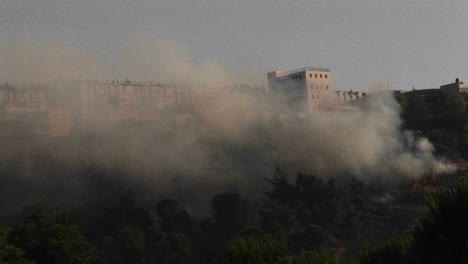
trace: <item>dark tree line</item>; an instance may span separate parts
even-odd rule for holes
[[[123,194],[119,200],[94,208],[89,207],[70,209],[70,213],[39,206],[25,208],[22,216],[13,225],[0,229],[0,263],[263,263],[465,263],[468,259],[468,185],[466,181],[462,181],[453,187],[444,189],[429,196],[427,200],[427,214],[414,214],[415,207],[424,207],[414,196],[424,194],[405,188],[394,192],[391,201],[381,200],[381,189],[352,177],[342,182],[299,173],[293,181],[280,168],[276,168],[272,178],[268,179],[271,188],[265,194],[268,200],[260,206],[256,206],[236,192],[226,192],[215,195],[211,201],[211,217],[196,220],[178,201],[171,199],[162,199],[149,209],[138,205],[138,195],[130,191]]]
[[[466,125],[468,120],[468,97],[466,93],[462,93],[454,92],[445,94],[439,93],[426,94],[416,91],[403,94],[397,94],[395,96],[401,107],[401,116],[406,129],[417,131],[429,139],[434,145],[438,154],[453,160],[468,159],[468,138],[466,133],[468,129]]]

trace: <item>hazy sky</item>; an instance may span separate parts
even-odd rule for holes
[[[68,43],[97,55],[102,61],[112,61],[113,53],[128,44],[128,40],[139,34],[174,40],[189,51],[195,60],[214,60],[226,66],[229,71],[241,71],[252,68],[258,74],[277,69],[290,69],[304,66],[331,67],[337,89],[363,89],[371,82],[385,80],[391,82],[395,88],[409,88],[413,85],[418,89],[434,87],[453,81],[457,77],[468,82],[468,0],[462,0],[307,0],[281,1],[267,0],[236,1],[232,0],[52,0],[0,0],[0,44],[27,38],[34,42],[51,39]]]

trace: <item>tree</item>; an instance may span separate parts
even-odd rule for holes
[[[453,114],[463,114],[465,111],[466,106],[464,97],[457,92],[449,92],[446,97],[446,101],[445,102],[448,113]]]
[[[32,262],[28,261],[24,256],[24,251],[20,248],[13,245],[8,241],[8,237],[10,230],[6,229],[7,228],[0,227],[0,263],[3,264],[32,264]]]
[[[426,117],[428,110],[427,104],[425,102],[423,97],[415,90],[413,90],[408,97],[406,107],[403,109],[405,110],[405,114],[419,118]]]
[[[192,246],[191,242],[189,238],[183,234],[170,233],[162,242],[163,255],[161,253],[161,258],[163,263],[172,264],[181,264],[190,263],[192,259]]]
[[[412,242],[411,238],[394,238],[396,239],[391,239],[381,242],[375,246],[369,248],[365,250],[361,255],[359,261],[360,264],[372,264],[376,263],[383,264],[392,264],[396,263],[405,264],[415,263],[415,261],[412,257]]]
[[[189,229],[194,223],[194,221],[189,214],[177,201],[168,199],[163,199],[156,204],[155,209],[157,215],[159,220],[160,225],[165,232],[171,232],[188,233]]]
[[[243,263],[247,264],[251,263],[254,264],[273,263],[281,257],[288,255],[288,246],[286,240],[274,237],[270,235],[253,238],[239,238],[226,242],[223,250],[222,259],[222,263]]]
[[[421,260],[420,263],[466,263],[468,260],[468,180],[464,179],[453,188],[440,190],[440,191],[431,195],[427,199],[427,204],[429,208],[429,212],[427,216],[423,218],[414,230],[414,248],[416,256]]]
[[[272,190],[266,194],[271,200],[279,205],[289,207],[294,207],[298,199],[296,187],[288,182],[288,175],[283,171],[282,171],[280,167],[276,167],[274,174],[272,179],[266,179],[272,186]]]
[[[231,237],[240,231],[247,226],[248,222],[249,208],[247,200],[242,198],[238,193],[232,192],[227,192],[216,195],[212,200],[212,212],[213,218],[215,222],[215,227],[218,234],[222,237],[226,238]]]
[[[50,212],[44,209],[36,208],[30,216],[22,223],[15,226],[10,234],[10,240],[12,244],[24,250],[26,258],[39,264],[44,263],[67,263],[71,264],[86,263],[88,264],[101,262],[100,254],[88,241],[84,235],[80,227],[72,221],[71,217],[62,212]]]
[[[324,251],[315,252],[309,251],[305,251],[297,255],[292,255],[281,258],[277,261],[276,260],[275,264],[335,264],[336,260],[335,256],[329,254],[328,252]]]
[[[145,235],[143,231],[139,227],[135,226],[124,226],[120,231],[118,235],[118,239],[120,260],[121,263],[144,263],[146,246],[145,241]]]
[[[370,196],[366,186],[355,177],[353,176],[350,181],[344,198],[345,200],[345,209],[341,232],[341,237],[354,240],[355,242],[361,240],[364,234],[370,232],[374,221],[373,209],[370,203]]]

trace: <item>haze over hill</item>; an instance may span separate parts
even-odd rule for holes
[[[77,52],[84,61],[96,61],[105,66],[86,69],[83,73],[90,73],[89,79],[102,78],[110,66],[123,69],[110,72],[119,74],[108,78],[113,79],[135,78],[142,81],[142,76],[127,76],[126,65],[120,65],[122,53],[147,57],[150,65],[154,65],[149,50],[135,48],[133,53],[124,51],[136,42],[140,45],[153,46],[139,36],[149,36],[171,46],[175,42],[193,55],[193,59],[199,65],[207,61],[216,61],[237,76],[260,83],[264,81],[262,74],[273,70],[297,68],[307,65],[332,68],[336,76],[336,86],[344,90],[354,90],[365,89],[371,82],[383,80],[390,81],[396,89],[410,89],[413,85],[418,89],[436,87],[457,77],[468,80],[466,62],[468,57],[465,46],[468,30],[465,26],[468,22],[465,12],[468,4],[463,0],[454,0],[442,5],[437,1],[357,1],[340,0],[331,2],[323,0],[286,2],[261,0],[249,1],[219,1],[209,0],[198,3],[184,0],[175,2],[162,0],[115,1],[111,0],[91,1],[11,1],[5,0],[0,3],[0,46],[14,46],[27,40],[30,46],[41,45],[48,42],[57,43]],[[14,65],[16,60],[0,56],[0,72],[4,74],[6,65]],[[17,79],[1,76],[0,80],[16,84]],[[131,63],[135,59],[131,57],[125,61],[131,66],[137,66],[145,63]],[[155,75],[148,79],[155,81],[166,81]],[[146,66],[141,75],[150,70]]]

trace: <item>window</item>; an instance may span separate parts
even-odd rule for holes
[[[310,74],[310,78],[312,78],[312,74]]]
[[[325,74],[325,78],[327,79],[327,74]]]
[[[311,97],[313,100],[315,98],[313,94],[312,93]]]
[[[320,74],[320,78],[322,78],[322,74]]]
[[[317,78],[317,74],[315,74],[315,78]]]
[[[329,88],[327,84],[326,87],[327,91]]]

